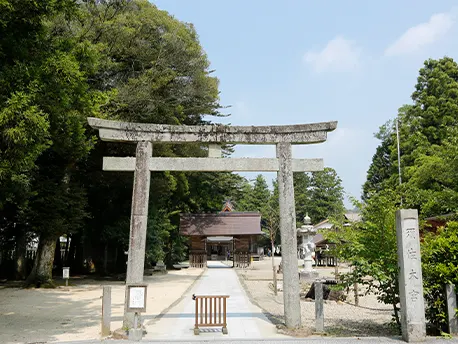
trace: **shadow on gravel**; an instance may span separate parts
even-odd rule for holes
[[[342,337],[350,337],[354,336],[361,337],[396,337],[400,335],[397,329],[393,325],[389,324],[382,324],[369,320],[365,320],[364,322],[347,319],[343,319],[339,320],[325,320],[325,330],[328,335]]]

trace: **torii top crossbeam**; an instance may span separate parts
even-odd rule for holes
[[[185,143],[190,142],[219,143],[260,144],[273,144],[280,143],[303,144],[319,143],[326,141],[327,133],[336,129],[337,125],[337,121],[306,124],[274,126],[244,126],[210,125],[193,126],[177,125],[149,124],[114,121],[95,118],[88,118],[88,122],[92,128],[99,129],[99,135],[102,140],[109,141],[134,142],[144,141],[155,142]]]

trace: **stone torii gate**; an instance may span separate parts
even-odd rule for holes
[[[284,310],[286,326],[290,328],[300,327],[301,321],[300,294],[297,258],[296,220],[293,181],[293,172],[307,172],[324,170],[323,159],[292,159],[292,144],[309,144],[325,142],[327,138],[327,133],[336,129],[338,122],[327,122],[307,124],[276,126],[240,126],[210,125],[194,126],[130,123],[88,118],[89,126],[99,130],[100,139],[108,141],[137,143],[136,157],[103,157],[103,171],[134,171],[134,177],[130,231],[126,281],[126,285],[143,282],[145,249],[151,171],[223,171],[244,172],[248,171],[277,172],[279,191],[280,225],[284,282]],[[190,142],[209,143],[208,158],[180,158],[152,157],[152,143],[192,143]],[[243,144],[276,144],[276,158],[221,158],[221,145],[226,143]],[[124,317],[124,326],[132,328],[132,320],[126,311]]]

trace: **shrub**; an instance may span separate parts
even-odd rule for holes
[[[424,293],[426,304],[426,317],[435,332],[447,332],[447,319],[446,306],[445,285],[451,283],[458,286],[458,222],[449,222],[446,226],[441,228],[435,233],[430,233],[426,234],[422,243],[422,264]]]

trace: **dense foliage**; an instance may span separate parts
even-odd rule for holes
[[[395,215],[396,209],[395,202],[397,195],[388,189],[374,195],[364,204],[355,202],[361,213],[363,221],[346,226],[338,216],[333,219],[334,225],[338,227],[338,231],[331,231],[326,234],[327,238],[337,244],[334,252],[339,259],[352,265],[350,272],[339,275],[342,283],[345,287],[349,287],[356,283],[367,287],[367,293],[374,293],[379,301],[392,306],[394,319],[398,325],[400,324],[399,309],[399,294]]]
[[[311,218],[313,223],[317,223],[330,217],[343,213],[344,208],[343,203],[344,192],[341,184],[341,180],[334,169],[326,167],[323,171],[310,173],[294,173],[294,187],[297,227],[302,226],[304,217],[308,214]],[[262,215],[262,226],[266,233],[272,246],[280,243],[278,185],[276,181],[273,182],[273,189],[269,190],[268,186],[262,175],[258,175],[253,183],[245,182],[242,187],[242,194],[237,203],[237,209],[243,211],[259,211]]]
[[[52,281],[52,268],[61,266],[59,237],[63,235],[72,241],[69,250],[64,257],[72,272],[83,272],[84,264],[102,273],[125,270],[125,252],[128,241],[132,179],[131,173],[106,173],[101,171],[102,157],[109,155],[119,156],[132,155],[134,146],[110,144],[96,141],[96,133],[87,127],[86,118],[90,116],[141,122],[177,124],[205,124],[204,115],[219,116],[218,80],[211,75],[208,61],[192,25],[183,23],[146,1],[50,1],[0,1],[0,24],[0,192],[0,230],[2,252],[14,249],[17,277],[22,278],[28,273],[24,258],[26,244],[34,237],[39,237],[38,255],[27,282],[39,285]],[[152,177],[148,231],[147,256],[149,263],[163,259],[170,264],[184,258],[185,245],[177,230],[179,212],[214,211],[220,208],[222,200],[237,193],[241,177],[228,173],[154,173]],[[154,145],[154,156],[204,156],[206,149],[198,145]]]
[[[212,75],[209,62],[192,24],[183,23],[145,0],[95,1],[16,1],[2,0],[0,4],[0,223],[0,252],[14,252],[14,260],[3,259],[0,274],[23,279],[28,276],[27,284],[52,284],[52,274],[64,265],[70,266],[72,273],[96,272],[103,274],[124,272],[129,234],[133,174],[102,172],[102,156],[133,156],[135,146],[98,141],[96,132],[87,126],[86,117],[93,117],[138,122],[195,125],[205,124],[221,115],[219,102],[218,79]],[[265,219],[278,213],[278,201],[260,175],[253,185],[238,175],[230,173],[200,173],[164,172],[152,174],[147,234],[146,265],[163,259],[169,266],[186,258],[186,240],[178,234],[179,214],[189,212],[214,212],[220,210],[223,200],[232,199],[240,210],[260,211]],[[300,200],[298,210],[305,204],[318,203],[320,190],[330,196],[314,210],[308,210],[319,218],[325,217],[333,202],[342,202],[340,180],[332,170],[327,170],[309,182],[297,188]],[[170,157],[207,156],[206,147],[199,144],[154,144],[153,155]],[[26,246],[38,242],[38,252],[32,268],[26,258]],[[62,236],[67,238],[64,255],[59,241]],[[224,146],[224,154],[229,155],[232,149]],[[7,260],[15,266],[6,266]]]
[[[343,197],[344,199],[344,191],[341,180],[334,169],[327,167],[322,171],[307,173],[296,173],[294,176],[295,191],[296,217],[298,227],[303,224],[302,222],[307,213],[310,217],[313,223],[317,223],[339,214],[343,214],[344,210]]]
[[[458,285],[458,222],[450,222],[444,227],[439,229],[438,233],[428,233],[424,238],[422,246],[422,262],[423,278],[425,297],[427,302],[426,307],[426,315],[432,325],[436,331],[448,332],[448,326],[446,305],[445,284],[451,284]]]
[[[450,223],[443,229],[429,233],[430,229],[425,219],[432,217],[456,214],[458,209],[458,174],[456,154],[458,150],[458,132],[456,128],[458,121],[458,64],[451,58],[445,57],[438,60],[427,60],[420,70],[418,80],[412,95],[413,104],[401,106],[397,118],[382,126],[376,136],[381,142],[375,153],[367,175],[367,180],[363,187],[363,222],[356,227],[343,230],[332,238],[339,243],[338,254],[353,264],[352,273],[343,277],[350,281],[364,283],[363,276],[368,275],[380,284],[375,286],[380,300],[393,305],[396,314],[396,304],[398,300],[396,248],[394,214],[397,208],[417,208],[425,234],[422,241],[424,289],[427,306],[427,319],[436,329],[445,330],[444,287],[446,283],[456,283],[458,263],[454,255],[456,238],[456,223]],[[399,127],[401,177],[398,171],[396,120]]]
[[[368,172],[368,177],[363,189],[363,198],[368,199],[373,194],[383,189],[398,189],[400,202],[402,197],[404,207],[417,208],[423,217],[434,216],[454,212],[458,209],[458,191],[456,163],[454,156],[457,148],[458,100],[458,65],[453,59],[446,57],[439,60],[427,60],[419,73],[418,81],[412,94],[413,104],[401,106],[396,120],[399,124],[402,180],[403,185],[399,187],[399,180],[395,125],[395,121],[391,121],[382,126],[377,136],[381,141]]]

